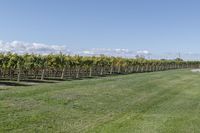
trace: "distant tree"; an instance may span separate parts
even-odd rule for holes
[[[142,55],[136,55],[135,58],[138,59],[144,59],[146,58]]]

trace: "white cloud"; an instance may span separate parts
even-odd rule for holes
[[[91,49],[85,49],[78,52],[80,55],[92,55],[96,56],[100,55],[104,54],[102,55],[112,56],[127,57],[135,57],[135,52],[133,51],[131,51],[127,49],[119,49],[103,48],[95,48]]]
[[[147,50],[140,50],[142,51],[137,51],[137,54],[149,54],[151,53]]]
[[[66,46],[62,45],[51,45],[40,43],[30,43],[19,41],[13,41],[9,42],[1,41],[0,39],[0,52],[7,53],[5,52],[10,52],[22,54],[28,53],[43,54],[56,53],[63,52],[61,53],[76,55],[74,54],[85,55],[90,55],[90,56],[94,55],[94,56],[103,54],[109,56],[116,56],[129,57],[133,57],[135,56],[134,52],[127,49],[123,49],[117,48],[119,49],[104,48],[81,49],[68,49]]]
[[[101,48],[81,49],[74,49],[70,48],[70,50],[67,46],[63,45],[50,45],[42,43],[30,43],[19,41],[13,41],[7,42],[0,40],[0,51],[1,53],[12,52],[21,54],[28,53],[42,54],[57,53],[61,52],[65,54],[69,54],[73,55],[77,54],[81,55],[94,56],[103,54],[109,56],[129,57],[134,57],[137,55],[141,55],[147,58],[156,59],[163,59],[161,58],[170,59],[174,59],[178,57],[179,57],[179,53],[160,53],[162,54],[151,53],[147,50],[141,50],[135,51],[127,49],[119,48],[115,49],[107,48]],[[181,58],[185,59],[186,60],[200,60],[200,53],[196,53],[189,52],[185,53],[181,53]]]
[[[89,54],[93,55],[94,53],[94,52],[89,50],[85,50],[81,52],[84,54]]]
[[[45,54],[53,53],[57,53],[61,52],[66,53],[70,52],[65,46],[61,45],[50,45],[39,43],[28,43],[19,41],[15,41],[9,42],[0,41],[0,52],[12,52],[21,54],[28,53]]]
[[[57,53],[61,52],[65,54],[69,54],[74,55],[76,54],[90,56],[97,56],[103,54],[103,55],[121,57],[134,57],[138,54],[146,56],[147,54],[147,57],[150,53],[150,52],[146,50],[136,51],[131,50],[122,48],[113,49],[109,48],[100,48],[82,49],[75,49],[71,48],[71,49],[68,48],[64,45],[50,45],[42,43],[30,43],[19,41],[13,41],[9,42],[1,41],[0,39],[0,52],[7,53],[5,52],[10,52],[22,54],[29,53],[42,54]]]

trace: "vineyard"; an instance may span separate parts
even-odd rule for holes
[[[6,54],[0,54],[0,75],[1,79],[16,80],[18,81],[26,79],[38,79],[42,80],[47,79],[60,79],[62,80],[70,78],[71,79],[76,79],[84,77],[101,76],[105,75],[120,74],[140,73],[144,72],[148,72],[161,71],[173,69],[192,68],[199,68],[200,62],[196,61],[169,60],[147,60],[143,58],[133,59],[127,58],[102,56],[94,57],[96,56],[91,57],[79,56],[77,55],[73,56],[61,54],[38,55],[32,54],[19,55],[17,54],[8,53]]]

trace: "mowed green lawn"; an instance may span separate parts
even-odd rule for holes
[[[27,87],[0,87],[0,132],[8,132],[27,133],[31,132],[44,133],[51,133],[61,132],[65,133],[87,132],[91,133],[95,132],[106,133],[154,133],[158,132],[167,133],[191,133],[200,133],[200,73],[193,73],[188,70],[173,70],[169,71],[135,74],[100,78],[94,79],[88,79],[72,81],[66,81],[58,83],[41,84]]]

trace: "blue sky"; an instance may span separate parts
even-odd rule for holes
[[[72,48],[122,48],[134,50],[148,50],[154,53],[175,52],[189,52],[200,53],[200,15],[199,0],[0,0],[0,40],[7,41],[17,40],[27,42],[38,42],[48,44],[65,45]]]

